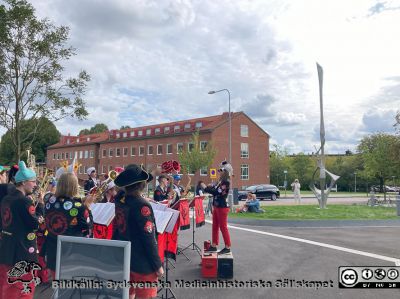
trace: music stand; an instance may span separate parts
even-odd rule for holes
[[[176,296],[169,285],[168,275],[169,271],[169,260],[168,255],[164,252],[165,274],[164,286],[157,291],[157,293],[159,293],[165,290],[165,298],[163,293],[162,295],[161,293],[161,298],[166,299],[176,299]],[[168,233],[172,233],[173,228],[175,225],[178,218],[173,218],[172,212],[165,210],[164,217],[165,221],[168,217],[169,218],[168,222],[164,225],[161,227],[162,231],[161,232],[157,226],[157,229],[159,233],[164,233],[164,231]],[[166,244],[168,249],[169,242],[167,237],[167,239]],[[157,218],[158,218],[162,215],[157,213],[159,217],[155,217],[157,224]]]
[[[181,201],[186,201],[189,199],[185,198],[182,198],[178,200],[173,203],[174,204],[169,207],[176,210],[177,210],[178,206],[179,205]],[[177,255],[182,255],[189,261],[191,261],[189,257],[184,253],[182,248],[178,245],[177,250]]]
[[[192,250],[196,250],[199,255],[200,257],[201,255],[201,248],[196,244],[195,239],[195,218],[196,214],[195,209],[195,199],[197,198],[201,198],[202,201],[204,198],[204,196],[197,196],[190,202],[189,206],[192,210],[192,243],[191,243],[187,246],[181,250],[182,252],[188,249],[192,246]]]

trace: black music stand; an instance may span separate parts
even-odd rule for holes
[[[177,251],[177,255],[182,255],[189,261],[191,261],[189,257],[183,252],[185,250],[181,248],[183,247],[178,246],[180,245],[178,243]],[[182,199],[180,199],[175,202],[174,203],[170,208],[175,209],[176,209],[176,208]],[[185,198],[182,200],[187,200],[187,198]]]
[[[165,291],[165,296],[164,298],[164,294],[161,294],[161,298],[166,299],[174,299],[178,298],[176,296],[169,285],[170,285],[170,283],[168,279],[169,267],[169,261],[168,254],[166,254],[166,250],[164,250],[164,256],[165,272],[165,276],[164,283],[163,287],[158,290],[157,293],[160,293],[164,291]],[[169,240],[167,236],[166,242],[166,246],[168,249],[169,242]],[[172,218],[172,214],[171,217],[168,223],[169,225],[169,222],[174,221]],[[175,223],[171,223],[175,226],[176,222],[175,220]],[[171,231],[167,231],[167,228],[166,231],[170,233],[171,233]],[[172,266],[175,268],[174,264]]]
[[[182,252],[188,249],[192,246],[192,250],[196,250],[200,257],[201,257],[201,248],[196,244],[195,239],[195,200],[194,198],[190,203],[189,206],[192,210],[192,243],[191,243],[180,251]],[[203,198],[202,201],[204,198],[203,196]]]

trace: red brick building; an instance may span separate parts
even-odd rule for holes
[[[123,167],[131,163],[144,164],[148,170],[169,160],[178,160],[178,151],[186,147],[190,147],[190,141],[194,132],[199,129],[200,145],[204,146],[211,140],[217,151],[212,168],[217,168],[220,162],[229,158],[229,113],[219,115],[155,125],[119,130],[113,130],[103,133],[79,136],[62,136],[60,142],[47,148],[47,167],[54,169],[59,168],[61,162],[67,160],[71,163],[75,155],[81,165],[78,175],[80,179],[87,179],[86,171],[88,167],[94,166],[100,175],[104,174],[118,166]],[[233,186],[240,189],[250,185],[270,182],[269,173],[269,135],[262,129],[243,112],[232,113],[232,164],[234,171]],[[209,169],[203,169],[192,177],[192,184],[200,179],[206,182],[210,182]]]

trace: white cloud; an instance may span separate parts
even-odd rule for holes
[[[80,129],[91,126],[100,120],[113,129],[124,125],[135,126],[216,114],[228,110],[228,96],[223,93],[208,95],[208,91],[226,88],[230,89],[232,111],[242,110],[257,121],[278,143],[290,145],[294,152],[313,151],[314,144],[318,144],[319,112],[318,83],[315,62],[319,62],[324,67],[324,108],[327,131],[327,148],[354,149],[362,133],[370,132],[371,107],[379,106],[386,111],[398,108],[400,77],[398,58],[400,43],[396,37],[400,35],[400,12],[396,0],[376,6],[377,2],[369,0],[351,1],[306,0],[240,1],[139,0],[135,1],[121,0],[110,1],[92,0],[33,0],[39,16],[49,18],[57,24],[71,27],[71,44],[77,48],[77,55],[67,63],[68,74],[75,74],[82,69],[88,70],[92,78],[86,98],[90,114],[87,121],[81,122],[65,120],[56,124],[63,133],[77,133]]]

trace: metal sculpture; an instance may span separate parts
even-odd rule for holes
[[[320,209],[326,209],[327,199],[332,188],[340,177],[332,173],[325,169],[325,154],[324,150],[325,142],[325,130],[324,126],[323,103],[323,70],[321,66],[317,63],[317,67],[319,83],[320,109],[320,137],[321,145],[316,153],[317,159],[317,167],[313,174],[312,180],[310,184],[310,188],[318,200]],[[319,169],[319,176],[320,190],[315,185],[315,176]],[[326,181],[326,177],[327,173],[331,178],[329,187],[325,191]]]

